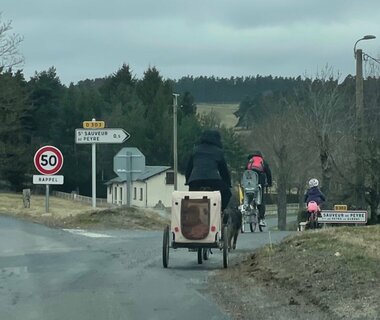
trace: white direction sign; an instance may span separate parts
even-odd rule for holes
[[[33,175],[33,184],[43,184],[60,185],[64,184],[64,176],[62,175]]]
[[[321,217],[318,218],[318,222],[321,223],[345,223],[343,224],[352,223],[366,223],[368,214],[367,211],[355,210],[344,211],[322,210],[321,213]]]
[[[130,138],[130,134],[123,129],[119,128],[109,128],[105,129],[75,129],[75,142],[78,144],[91,144],[122,143]]]

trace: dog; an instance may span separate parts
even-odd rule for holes
[[[229,252],[232,249],[236,249],[236,245],[238,236],[241,229],[242,223],[242,214],[238,208],[239,207],[239,203],[237,197],[234,195],[232,195],[227,207],[224,211],[225,220],[227,223],[228,233],[227,231],[228,241],[228,248]]]

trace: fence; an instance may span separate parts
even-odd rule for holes
[[[297,203],[288,203],[287,206],[287,214],[298,214],[299,208],[299,204]],[[277,205],[271,204],[266,204],[266,212],[269,214],[277,214]]]
[[[52,194],[54,196],[65,199],[70,200],[76,201],[89,204],[90,206],[92,203],[92,197],[82,196],[75,193],[68,193],[57,191],[53,191]],[[111,204],[107,203],[107,199],[99,198],[97,198],[96,201],[97,206],[106,207],[111,206]]]

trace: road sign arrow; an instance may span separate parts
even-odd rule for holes
[[[75,129],[75,142],[78,144],[93,144],[91,143],[99,144],[104,143],[102,144],[111,143],[122,143],[130,138],[130,134],[123,129],[119,128],[108,128],[104,129]]]

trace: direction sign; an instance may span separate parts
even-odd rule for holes
[[[33,175],[33,184],[45,184],[58,185],[62,185],[64,182],[64,176],[62,175]]]
[[[141,173],[145,171],[145,157],[140,150],[135,147],[127,147],[121,149],[114,157],[114,162],[113,168],[115,173],[120,177],[125,180],[130,179],[135,180]]]
[[[83,128],[88,129],[98,129],[105,128],[105,122],[103,121],[84,121],[83,124]]]
[[[53,146],[44,146],[37,150],[34,156],[34,164],[36,168],[41,174],[46,175],[51,175],[55,174],[59,172],[63,165],[63,156],[59,149]]]
[[[123,129],[117,128],[108,128],[106,129],[75,129],[75,142],[78,144],[91,144],[118,143],[122,143],[130,138],[130,134]]]
[[[322,210],[321,213],[321,217],[318,218],[318,222],[321,223],[345,223],[343,224],[352,223],[367,223],[367,220],[368,212],[364,210],[356,210],[340,211],[326,210]]]

